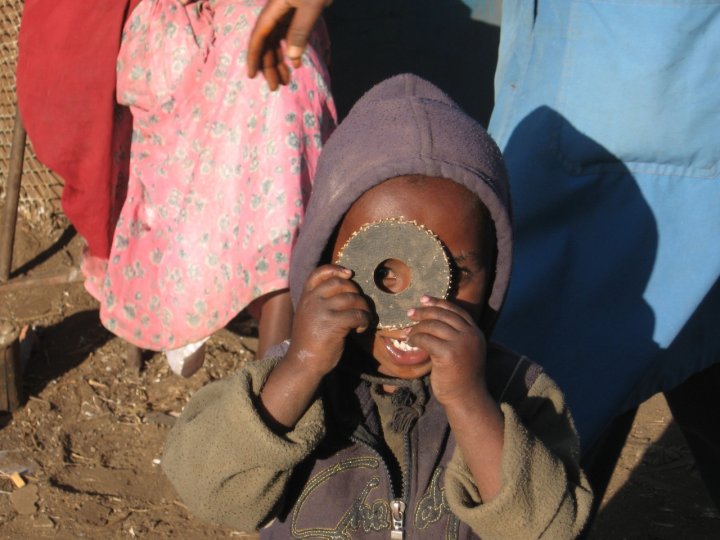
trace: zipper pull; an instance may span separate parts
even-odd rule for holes
[[[390,535],[391,540],[403,540],[404,536],[403,522],[404,520],[404,513],[406,506],[402,500],[396,499],[391,501],[390,505],[392,522],[392,529]]]

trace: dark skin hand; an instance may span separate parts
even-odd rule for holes
[[[254,78],[261,70],[270,88],[273,92],[281,85],[287,85],[290,80],[290,69],[284,60],[286,56],[293,68],[301,67],[301,57],[306,48],[313,28],[325,8],[330,4],[333,0],[269,0],[261,12],[250,35],[247,57],[247,73],[250,78]],[[281,39],[287,39],[287,48],[284,55],[281,45]]]
[[[338,265],[324,265],[313,271],[307,280],[293,320],[291,344],[286,355],[272,371],[261,393],[260,401],[266,415],[275,427],[281,430],[292,429],[311,403],[324,376],[335,368],[342,355],[347,335],[352,331],[363,332],[368,328],[371,318],[370,308],[358,285],[351,280],[353,272]]]
[[[421,300],[421,307],[409,310],[409,317],[418,323],[410,329],[408,340],[410,345],[421,348],[430,354],[432,362],[430,379],[434,395],[443,406],[451,406],[463,399],[477,388],[485,388],[485,354],[478,354],[478,351],[486,351],[486,345],[484,336],[468,313],[458,306],[446,300],[424,296]]]
[[[410,329],[408,341],[410,345],[423,349],[429,353],[432,361],[430,380],[434,395],[444,407],[450,425],[464,459],[475,480],[478,491],[484,501],[492,499],[501,489],[500,466],[504,441],[504,420],[501,410],[488,391],[485,377],[486,369],[486,341],[482,332],[468,313],[452,302],[426,296],[421,299],[421,307],[409,310],[408,316],[418,323]]]

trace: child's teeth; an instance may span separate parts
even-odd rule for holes
[[[416,347],[413,347],[408,344],[407,341],[402,341],[392,338],[391,337],[391,341],[393,345],[393,346],[400,350],[405,351],[415,351],[420,350]]]

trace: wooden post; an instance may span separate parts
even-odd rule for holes
[[[2,227],[0,234],[0,282],[8,281],[12,265],[12,259],[16,226],[21,182],[26,138],[26,133],[20,115],[19,110],[16,106],[14,129],[6,185],[4,213]]]
[[[6,319],[0,319],[0,410],[12,412],[18,408],[22,399],[22,387],[19,342],[19,331],[17,327],[13,322]]]

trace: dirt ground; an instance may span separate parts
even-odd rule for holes
[[[126,365],[124,343],[104,330],[98,319],[97,305],[77,283],[0,294],[0,315],[33,330],[24,345],[30,349],[24,377],[25,404],[11,416],[3,417],[0,432],[0,538],[180,538],[255,537],[205,524],[192,516],[176,496],[158,466],[163,441],[176,416],[196,389],[235,370],[241,363],[252,359],[256,341],[252,321],[241,316],[209,341],[209,354],[203,369],[187,380],[172,374],[161,356],[148,354],[140,373]],[[656,396],[642,406],[589,539],[695,539],[720,538],[720,515],[709,500],[679,431],[674,425],[662,396]],[[61,228],[53,232],[35,231],[21,223],[15,250],[15,268],[35,275],[78,264],[81,242],[70,230]],[[18,472],[25,487],[18,487],[9,476]]]

